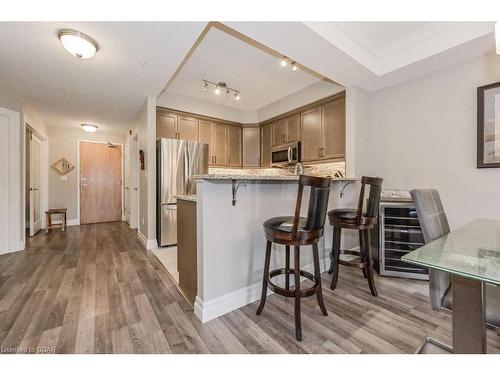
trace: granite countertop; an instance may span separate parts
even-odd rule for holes
[[[194,177],[195,179],[216,180],[254,180],[261,181],[298,181],[300,176],[290,175],[268,175],[264,174],[260,175],[236,174],[202,174],[200,175],[195,175]],[[342,178],[332,177],[332,181],[354,181],[359,180],[356,178],[348,178],[346,177]]]
[[[183,200],[187,201],[196,202],[197,200],[197,196],[194,194],[190,194],[192,195],[177,195],[176,198],[178,200]]]

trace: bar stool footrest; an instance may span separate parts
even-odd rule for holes
[[[286,268],[278,268],[270,271],[269,275],[268,284],[268,288],[277,294],[282,296],[289,297],[295,297],[295,289],[286,289],[275,284],[270,280],[274,277],[280,275],[286,275]],[[312,287],[305,289],[301,289],[299,293],[301,297],[307,297],[316,294],[319,284],[318,280],[316,279],[314,275],[304,270],[300,270],[300,275],[315,283]],[[295,269],[289,269],[289,275],[295,275]]]

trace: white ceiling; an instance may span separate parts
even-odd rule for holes
[[[320,81],[322,77],[318,77],[302,70],[292,71],[290,66],[284,67],[280,66],[280,57],[271,54],[216,28],[212,27],[205,36],[177,75],[167,87],[168,92],[204,100],[217,104],[246,111],[255,111],[280,99],[304,89]],[[215,82],[224,82],[229,86],[241,91],[241,100],[236,101],[232,94],[228,97],[223,93],[217,95],[213,93],[213,87],[208,91],[203,91],[202,78]]]
[[[224,22],[227,26],[274,50],[286,55],[324,76],[346,87],[356,85],[368,91],[373,91],[425,75],[469,59],[494,51],[495,47],[494,32],[494,22],[434,22],[402,23],[378,22],[374,23],[360,22],[339,23],[331,22]]]
[[[78,23],[64,22],[15,22],[0,22],[0,89],[13,89],[33,106],[48,126],[79,127],[79,123],[88,122],[98,124],[101,131],[125,130],[139,112],[147,96],[157,96],[207,24],[202,22],[82,22]],[[71,28],[84,32],[97,40],[101,48],[93,59],[79,61],[64,50],[55,34],[59,28]],[[139,60],[145,60],[144,66],[139,65]]]

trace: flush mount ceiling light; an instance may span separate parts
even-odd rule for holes
[[[240,91],[236,89],[230,87],[224,82],[213,82],[208,80],[202,79],[203,85],[203,90],[208,92],[208,88],[211,84],[214,88],[214,94],[218,95],[224,90],[226,98],[228,98],[232,92],[233,93],[234,93],[235,100],[240,100]]]
[[[82,127],[84,131],[89,132],[95,132],[97,130],[98,126],[90,124],[81,124],[81,128]]]
[[[495,31],[496,49],[496,54],[500,54],[500,21],[497,21],[495,25]]]
[[[94,39],[87,35],[78,31],[69,29],[63,29],[58,31],[58,37],[62,44],[65,49],[71,54],[79,59],[87,59],[92,58],[99,49],[99,45]]]

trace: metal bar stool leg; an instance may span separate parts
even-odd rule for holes
[[[263,279],[262,290],[262,291],[260,304],[257,310],[256,314],[259,315],[262,311],[264,307],[266,301],[267,295],[267,289],[268,285],[269,273],[270,260],[272,243],[271,241],[267,241],[266,250]]]

